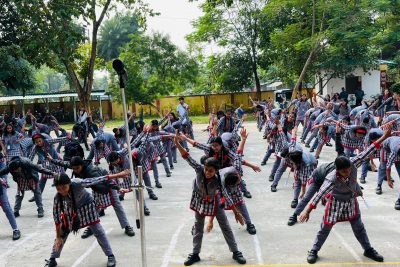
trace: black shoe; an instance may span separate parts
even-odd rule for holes
[[[376,190],[376,194],[381,195],[382,194],[382,190],[381,186],[377,186]]]
[[[310,250],[308,253],[307,261],[310,265],[311,264],[317,263],[316,262],[318,258],[318,252],[314,250]]]
[[[17,229],[13,231],[13,235],[12,239],[15,240],[16,240],[20,239],[21,235],[20,230]]]
[[[125,229],[125,234],[131,237],[136,235],[135,234],[135,233],[132,227],[130,226],[126,226]]]
[[[158,188],[162,188],[162,186],[160,182],[156,182],[156,187]]]
[[[173,160],[173,163],[177,163],[177,160]]]
[[[363,177],[360,178],[360,183],[363,184],[367,183],[366,182],[365,178]]]
[[[34,202],[35,200],[35,198],[33,197],[29,199],[28,202]]]
[[[270,182],[274,181],[274,176],[270,175],[269,178],[269,180]]]
[[[235,260],[240,264],[246,264],[246,259],[243,257],[242,252],[238,251],[234,252],[233,253],[232,259],[233,258]]]
[[[53,258],[48,259],[50,260],[45,260],[46,262],[45,267],[53,267],[57,266],[57,263],[55,259]]]
[[[247,232],[251,235],[255,235],[256,233],[256,229],[254,225],[255,224],[250,224],[252,223],[248,224],[247,225],[247,229],[246,227]]]
[[[119,195],[119,200],[122,201],[124,200],[124,195],[122,194]]]
[[[252,198],[252,196],[250,192],[246,190],[247,191],[243,191],[243,195],[247,198]]]
[[[310,148],[310,145],[306,143],[305,146],[306,148]]]
[[[295,199],[291,202],[291,208],[293,208],[293,209],[297,207],[298,201],[299,200]]]
[[[157,164],[160,164],[161,163],[161,159],[157,161]]]
[[[315,151],[312,147],[310,150],[310,153],[313,153]]]
[[[108,256],[107,267],[115,267],[116,265],[116,260],[114,255],[110,255],[112,256]]]
[[[19,211],[14,211],[14,214],[15,218],[19,217],[20,215]]]
[[[328,147],[332,147],[333,145],[331,143],[327,142],[326,145]]]
[[[105,210],[104,209],[100,209],[99,214],[100,218],[101,217],[105,216]]]
[[[287,226],[292,226],[297,223],[297,216],[298,215],[294,214],[291,216],[290,217],[287,224],[289,225]]]
[[[44,217],[44,212],[43,208],[39,209],[38,210],[38,218],[40,218]]]
[[[188,148],[186,148],[186,151],[189,152],[191,150]]]
[[[93,235],[93,233],[91,229],[90,228],[86,228],[84,232],[81,236],[82,239],[85,239]]]
[[[150,216],[150,211],[146,206],[144,209],[144,215],[146,216]]]
[[[395,208],[396,210],[400,210],[400,199],[398,199],[395,203]]]
[[[166,174],[166,177],[171,177],[171,173],[170,172]]]
[[[173,170],[174,168],[173,164],[172,166],[171,164],[170,169]]]
[[[277,192],[277,187],[273,185],[271,187],[271,192]]]
[[[364,256],[369,258],[375,261],[379,262],[383,262],[384,260],[383,256],[378,253],[374,248],[370,248],[370,249],[364,251]]]
[[[263,166],[267,165],[266,164],[266,162],[262,161],[260,165]]]
[[[154,193],[150,193],[149,196],[150,199],[154,200],[158,200],[158,198]]]
[[[195,263],[200,261],[201,260],[198,254],[192,254],[194,253],[190,254],[189,253],[188,257],[184,263],[185,266],[189,266],[194,264]]]

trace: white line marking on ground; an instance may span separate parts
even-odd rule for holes
[[[6,262],[5,258],[13,252],[17,250],[14,248],[21,248],[22,245],[37,235],[39,234],[37,233],[30,233],[32,234],[28,234],[26,237],[19,241],[15,242],[15,241],[11,244],[9,245],[9,249],[5,252],[0,255],[0,262],[4,263]],[[4,266],[6,265],[2,265],[0,266]],[[16,245],[11,245],[14,244]]]
[[[257,258],[257,263],[261,265],[262,264],[264,264],[261,250],[260,243],[259,239],[257,235],[253,235],[253,238],[255,250]]]
[[[172,237],[168,248],[166,252],[163,257],[163,261],[161,267],[168,267],[168,266],[172,251],[174,250],[178,241],[179,236],[182,230],[185,225],[185,223],[181,223],[179,227],[177,229]]]
[[[71,267],[76,267],[80,266],[80,265],[86,257],[90,255],[98,245],[97,239],[95,239],[92,244],[86,251],[86,252],[79,257],[74,263]],[[106,231],[106,235],[108,235],[113,229],[114,228],[110,228],[110,229]]]
[[[332,231],[338,238],[345,247],[350,253],[356,261],[362,262],[362,260],[358,254],[356,252],[345,240],[342,235],[338,233],[335,229],[334,227],[332,230]]]

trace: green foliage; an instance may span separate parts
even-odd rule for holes
[[[25,94],[25,92],[33,89],[35,85],[34,69],[29,63],[28,61],[23,58],[23,54],[20,49],[16,46],[4,46],[0,48],[0,90],[5,94],[15,95],[20,93]],[[21,92],[14,92],[19,91]]]
[[[109,61],[118,58],[120,52],[120,48],[122,47],[130,41],[130,35],[136,33],[139,29],[139,25],[135,15],[129,12],[124,15],[117,15],[106,21],[105,21],[100,29],[99,36],[99,41],[98,45],[99,55],[102,58],[106,61]]]
[[[170,41],[169,37],[156,33],[150,36],[146,36],[140,33],[137,33],[131,36],[131,40],[125,47],[120,55],[121,60],[124,62],[128,75],[128,79],[126,87],[126,94],[127,100],[145,103],[150,103],[155,99],[160,96],[189,90],[193,87],[198,75],[198,66],[195,60],[187,53],[180,50]],[[119,93],[116,84],[116,80],[114,76],[111,91],[118,99]]]

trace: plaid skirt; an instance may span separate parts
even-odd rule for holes
[[[46,159],[42,165],[42,167],[47,169],[53,172],[58,173],[64,173],[65,171],[63,167],[56,165],[52,163],[48,160]],[[42,179],[53,179],[54,177],[53,175],[45,174],[43,173],[41,176]]]
[[[101,194],[94,191],[93,192],[93,196],[96,204],[96,208],[99,209],[103,209],[108,207],[114,204],[114,199],[112,195],[112,189],[106,194]]]
[[[190,209],[204,216],[214,216],[216,213],[217,197],[215,196],[211,199],[206,199],[197,192],[193,191],[191,200],[190,205]]]
[[[95,224],[99,222],[100,222],[98,211],[97,211],[95,202],[93,201],[88,204],[78,209],[77,210],[77,214],[80,220],[80,228],[83,228],[87,226]]]
[[[325,225],[329,225],[332,226],[338,222],[351,221],[359,215],[359,208],[358,203],[356,198],[353,198],[347,201],[340,201],[336,199],[330,194],[327,197],[328,201],[326,205],[325,212],[323,220]]]
[[[119,178],[118,180],[118,184],[121,188],[128,189],[131,191],[132,191],[131,185],[132,187],[132,182],[130,177],[127,178]]]
[[[83,228],[100,222],[99,215],[94,201],[93,201],[77,209],[77,216],[79,219],[79,228]],[[73,216],[73,211],[71,206],[64,201],[64,207],[67,207],[63,210],[61,210],[61,206],[58,198],[55,198],[54,203],[53,210],[53,214],[54,220],[56,224],[62,224],[71,228],[71,223]],[[71,230],[73,229],[68,229]]]
[[[17,192],[19,193],[25,191],[27,191],[36,190],[38,186],[38,183],[35,181],[31,179],[17,178],[17,180],[15,180],[17,184]]]
[[[386,163],[391,153],[390,151],[386,151],[383,147],[381,150],[380,148],[380,161]],[[400,156],[397,155],[394,160],[393,162],[395,163],[399,163],[400,161]]]
[[[243,203],[244,202],[243,197],[243,195],[239,185],[238,185],[234,187],[227,187],[227,191],[233,203],[233,205],[229,206],[230,205],[225,205],[225,210],[231,210],[233,207]]]
[[[23,154],[21,149],[10,149],[8,150],[7,150],[6,154],[7,162],[11,161],[11,159],[15,156],[22,156],[22,154]]]

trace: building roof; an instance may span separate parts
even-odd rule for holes
[[[0,101],[4,101],[21,100],[30,100],[34,99],[51,98],[70,97],[78,97],[78,94],[75,92],[62,92],[58,93],[40,94],[25,95],[25,97],[21,95],[13,96],[2,96],[0,97]],[[106,94],[104,90],[102,91],[92,91],[91,96],[103,96]]]

